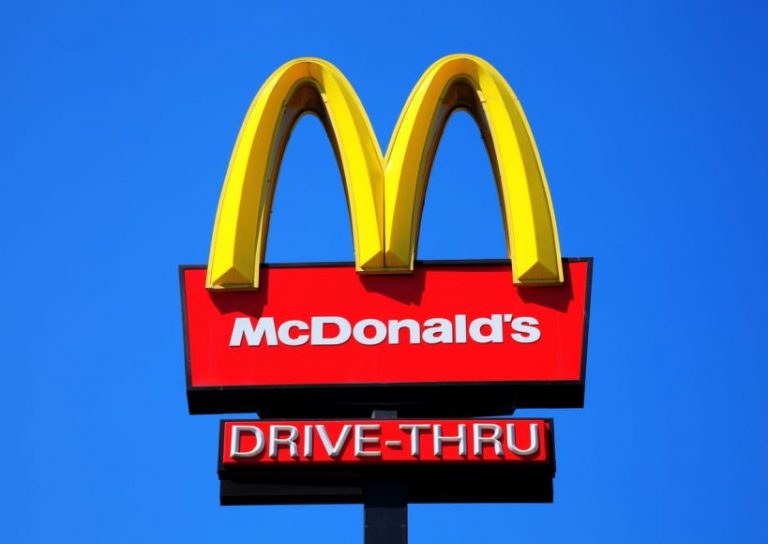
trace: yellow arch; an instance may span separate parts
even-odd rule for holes
[[[368,273],[395,273],[413,270],[425,189],[437,146],[448,116],[459,107],[472,113],[483,135],[495,173],[515,282],[528,285],[562,283],[563,277],[558,238],[550,195],[539,156],[524,114],[512,90],[500,74],[489,63],[470,55],[450,55],[432,65],[417,83],[402,112],[384,161],[366,113],[352,87],[337,68],[321,59],[303,58],[284,64],[265,82],[249,108],[232,155],[220,199],[212,240],[207,282],[209,288],[258,288],[259,268],[265,249],[271,204],[280,163],[291,130],[300,116],[308,111],[320,116],[333,145],[346,187],[358,271]]]
[[[258,288],[259,266],[265,251],[271,205],[279,168],[290,132],[301,115],[310,111],[321,119],[333,145],[344,180],[353,232],[357,269],[383,268],[383,168],[381,151],[364,109],[352,87],[336,67],[320,59],[302,58],[286,63],[270,76],[254,99],[246,115],[233,151],[220,198],[212,239],[207,278],[208,288]]]
[[[465,109],[471,114],[480,128],[495,174],[515,282],[522,284],[559,284],[564,280],[555,218],[546,178],[532,134],[521,106],[507,82],[489,63],[477,57],[468,55],[451,55],[438,60],[424,74],[414,88],[401,114],[386,155],[384,231],[385,249],[385,269],[412,271],[415,256],[426,185],[439,140],[449,116],[457,109]]]

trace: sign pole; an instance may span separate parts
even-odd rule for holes
[[[396,480],[375,479],[367,482],[364,491],[364,544],[407,544],[408,539],[407,500],[407,489],[403,483]]]
[[[370,478],[365,482],[364,491],[364,544],[407,544],[408,538],[408,522],[407,511],[408,489],[404,481],[394,478]],[[397,411],[390,410],[373,410],[372,419],[397,419]]]

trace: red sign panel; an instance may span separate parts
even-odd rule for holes
[[[221,466],[223,470],[235,467],[287,465],[293,466],[331,464],[337,465],[374,464],[448,463],[461,464],[486,463],[544,464],[552,462],[550,438],[551,428],[549,420],[501,419],[440,420],[369,420],[299,421],[224,421],[221,436]]]
[[[512,284],[509,262],[481,263],[420,264],[411,275],[359,275],[351,265],[264,266],[258,291],[212,291],[205,289],[205,268],[185,267],[181,269],[187,355],[188,395],[192,412],[263,409],[265,404],[291,401],[278,393],[310,393],[311,388],[341,388],[333,401],[393,406],[424,400],[426,389],[417,392],[413,386],[443,387],[471,385],[510,386],[519,392],[530,386],[529,394],[516,394],[516,406],[576,406],[582,404],[591,260],[565,260],[565,284],[552,287],[518,287]],[[301,403],[310,397],[294,395],[293,401]],[[311,402],[324,404],[320,395]],[[507,399],[512,390],[503,390]]]

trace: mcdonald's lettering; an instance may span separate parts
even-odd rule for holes
[[[427,344],[447,344],[472,342],[481,343],[502,343],[507,339],[521,343],[535,342],[541,337],[537,319],[525,316],[517,317],[510,313],[496,313],[486,317],[472,318],[469,323],[465,314],[456,315],[449,319],[442,317],[433,317],[420,322],[413,319],[392,319],[385,321],[372,318],[364,318],[352,324],[346,318],[338,316],[313,316],[307,321],[289,319],[277,324],[273,317],[263,317],[253,320],[247,317],[235,317],[229,345],[233,347],[244,345],[251,346],[276,346],[283,344],[287,346],[316,345],[339,345],[351,340],[363,345],[376,345],[381,343],[398,344],[402,341],[412,344],[423,342]],[[509,326],[510,331],[505,335],[505,324]],[[332,332],[328,333],[328,326],[334,327]]]
[[[509,413],[518,407],[577,407],[583,403],[592,260],[561,258],[554,211],[540,157],[522,107],[505,79],[487,62],[472,55],[451,55],[436,61],[418,80],[403,108],[386,152],[382,153],[366,113],[350,83],[334,65],[320,59],[300,58],[278,68],[263,84],[247,112],[234,147],[219,200],[207,265],[180,267],[186,354],[188,402],[192,413],[255,411],[280,414],[369,416],[371,405],[414,414],[471,410],[475,414]],[[507,241],[508,259],[496,261],[418,262],[415,258],[427,182],[441,135],[449,116],[458,108],[468,111],[479,126],[494,173]],[[270,212],[283,153],[294,124],[305,112],[319,116],[332,143],[344,183],[353,237],[355,262],[346,264],[267,265],[263,263]]]

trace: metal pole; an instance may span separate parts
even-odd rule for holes
[[[365,482],[364,493],[364,544],[407,544],[408,538],[407,503],[408,495],[407,485],[401,480],[390,478],[372,478]],[[396,411],[373,410],[372,417],[378,419],[394,419],[398,416]]]

